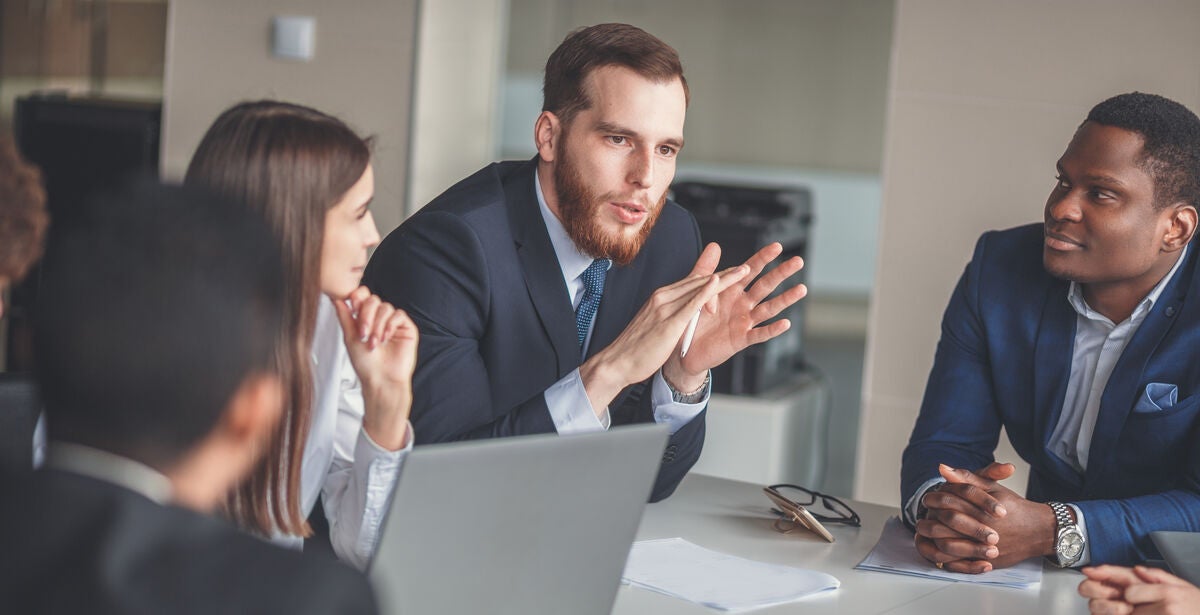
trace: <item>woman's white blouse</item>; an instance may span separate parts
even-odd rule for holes
[[[362,427],[364,408],[361,385],[348,356],[331,298],[321,295],[312,350],[314,392],[310,431],[303,457],[301,481],[301,511],[307,516],[323,495],[333,549],[340,560],[364,570],[377,544],[392,490],[404,459],[413,446],[412,426],[408,426],[405,447],[399,451],[387,451],[371,440]],[[295,536],[276,536],[273,542],[297,548],[303,545],[301,539]]]

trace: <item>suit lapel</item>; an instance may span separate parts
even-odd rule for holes
[[[1190,248],[1186,257],[1188,261],[1182,264],[1166,287],[1122,353],[1113,369],[1102,396],[1095,427],[1089,449],[1090,453],[1086,476],[1088,485],[1100,480],[1116,456],[1112,455],[1125,422],[1141,391],[1140,386],[1147,364],[1164,338],[1179,318],[1193,280],[1196,258]]]
[[[505,188],[514,239],[529,297],[534,306],[544,330],[555,351],[559,376],[564,375],[580,365],[580,351],[576,333],[575,317],[559,264],[539,209],[534,184],[535,163],[530,163],[527,168],[515,172],[512,181],[506,183]]]
[[[1034,361],[1034,402],[1037,419],[1038,439],[1042,444],[1040,454],[1046,467],[1062,481],[1077,486],[1081,483],[1081,477],[1069,464],[1062,460],[1050,450],[1050,440],[1060,418],[1070,374],[1077,315],[1067,299],[1068,283],[1056,280],[1049,285],[1037,337]]]

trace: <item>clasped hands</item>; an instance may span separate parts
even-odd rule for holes
[[[940,465],[939,472],[947,482],[925,493],[921,501],[927,512],[916,524],[916,548],[923,557],[945,569],[955,572],[977,574],[1013,565],[1028,558],[1053,554],[1057,527],[1053,511],[1048,505],[1027,500],[998,482],[1011,476],[1015,469],[1011,464],[993,463],[977,472]]]
[[[593,408],[599,415],[624,387],[646,380],[661,368],[666,381],[677,391],[691,392],[700,388],[709,369],[718,366],[740,350],[780,335],[790,327],[790,321],[782,319],[764,326],[759,326],[805,296],[807,288],[800,283],[772,298],[766,299],[783,282],[803,267],[803,260],[796,256],[786,260],[747,287],[747,282],[755,278],[782,253],[782,246],[776,242],[765,246],[742,265],[715,273],[721,254],[718,244],[711,243],[706,246],[689,275],[676,283],[657,289],[615,340],[580,366],[580,376]],[[687,357],[680,357],[683,336],[691,317],[703,308]]]

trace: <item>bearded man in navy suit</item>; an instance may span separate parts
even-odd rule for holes
[[[902,467],[902,499],[921,554],[939,567],[960,572],[983,572],[1041,555],[1061,566],[1114,563],[1131,564],[1158,557],[1148,534],[1155,530],[1200,531],[1200,356],[1200,271],[1192,241],[1200,202],[1200,119],[1182,105],[1156,95],[1132,93],[1109,98],[1092,109],[1057,163],[1057,179],[1045,205],[1044,223],[984,234],[946,309],[935,361]],[[1011,475],[1011,465],[992,463],[1002,426],[1018,454],[1032,466],[1026,498],[996,482]]]
[[[418,323],[422,338],[414,384],[413,424],[418,443],[539,433],[572,433],[601,430],[627,423],[664,422],[672,434],[650,499],[667,497],[699,456],[704,437],[704,414],[710,390],[710,370],[747,346],[770,339],[789,328],[786,319],[759,326],[805,295],[801,284],[768,298],[778,285],[801,268],[800,258],[788,259],[750,284],[783,250],[777,243],[762,249],[744,265],[716,274],[720,251],[714,243],[702,250],[695,218],[666,197],[681,147],[688,90],[676,50],[640,29],[624,24],[603,24],[572,32],[547,60],[543,109],[533,129],[538,155],[532,161],[495,163],[454,185],[393,232],[378,246],[363,279],[377,295],[407,312]],[[704,307],[686,356],[681,343],[690,320]]]

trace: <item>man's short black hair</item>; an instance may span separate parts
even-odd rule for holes
[[[1116,95],[1100,103],[1091,110],[1086,121],[1131,131],[1143,136],[1143,167],[1153,178],[1155,185],[1155,206],[1159,208],[1175,203],[1182,202],[1200,208],[1200,118],[1181,104],[1161,96],[1138,92]]]
[[[280,252],[266,224],[248,209],[194,189],[144,184],[91,203],[84,222],[56,231],[45,258],[34,336],[35,373],[45,405],[49,438],[88,445],[119,454],[161,469],[176,461],[212,431],[229,401],[249,375],[268,372],[282,303]]]

